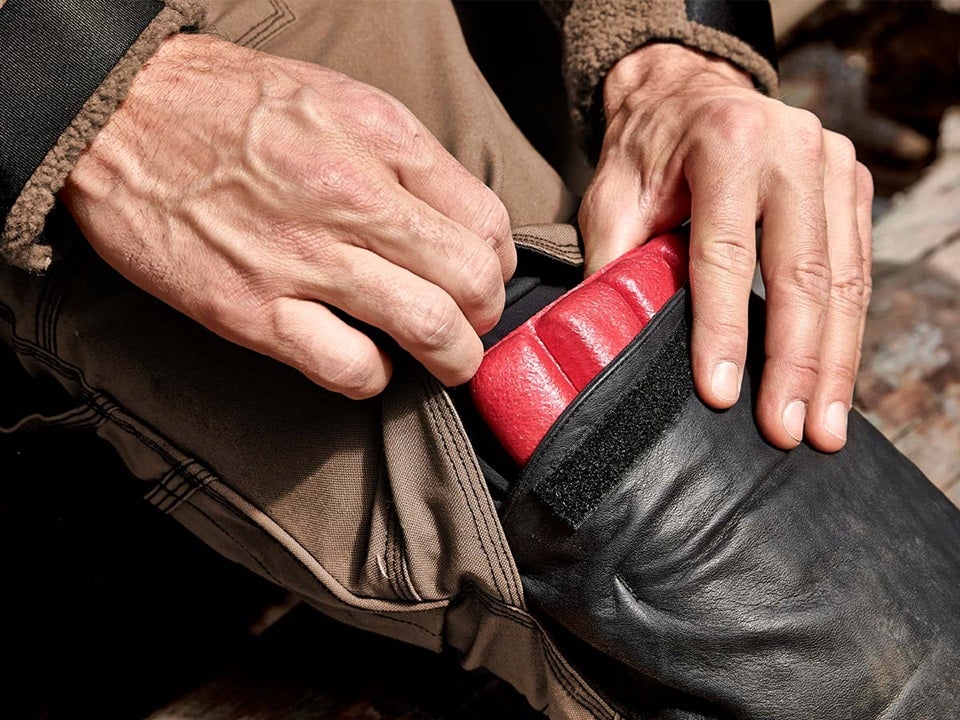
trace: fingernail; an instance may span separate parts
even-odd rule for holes
[[[732,402],[738,399],[740,392],[740,379],[741,379],[739,367],[735,363],[728,361],[722,361],[715,366],[712,377],[712,389],[715,395],[726,401]]]
[[[846,404],[841,401],[835,401],[829,405],[825,413],[824,420],[824,426],[829,433],[841,440],[845,441],[846,435],[848,416],[848,409]]]
[[[806,409],[806,403],[801,400],[794,400],[785,407],[782,418],[784,427],[790,436],[798,442],[802,441],[804,424]]]

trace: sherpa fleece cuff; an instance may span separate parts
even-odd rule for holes
[[[600,146],[604,124],[600,89],[607,73],[617,61],[647,43],[658,41],[675,42],[727,60],[751,75],[759,90],[774,96],[777,91],[776,53],[769,3],[750,0],[574,0],[562,20],[564,52],[564,73],[576,126],[585,136],[588,148],[595,155]]]
[[[14,0],[0,6],[0,139],[0,218],[4,219],[0,244],[0,259],[31,271],[42,272],[52,260],[52,247],[41,238],[45,217],[54,205],[54,195],[61,187],[82,152],[108,120],[125,95],[137,71],[171,33],[201,25],[204,0]]]

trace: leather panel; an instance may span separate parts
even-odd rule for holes
[[[848,446],[834,455],[825,455],[803,445],[787,453],[765,443],[756,426],[754,408],[763,359],[763,303],[755,298],[751,311],[749,362],[740,400],[722,413],[706,407],[694,393],[689,372],[669,372],[678,354],[665,351],[690,335],[690,299],[686,290],[677,295],[593,383],[576,397],[530,459],[503,512],[503,523],[531,606],[553,629],[567,656],[631,718],[736,718],[740,720],[916,720],[960,717],[960,518],[960,514],[926,478],[857,412],[851,413]],[[672,395],[672,411],[654,439],[631,450],[631,422],[611,423],[620,399],[645,384]],[[602,495],[576,525],[564,520],[542,488],[565,491],[554,479],[579,467],[590,441],[594,474],[602,478]],[[591,429],[604,424],[614,430],[591,440]],[[642,406],[633,420],[647,423]]]

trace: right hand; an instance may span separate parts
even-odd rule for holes
[[[329,305],[389,334],[440,380],[450,386],[466,382],[479,366],[483,354],[479,335],[494,327],[504,307],[504,282],[514,273],[516,258],[507,212],[498,197],[458,163],[407,109],[385,93],[325,68],[255,52],[207,35],[179,35],[169,38],[138,74],[125,101],[77,162],[60,196],[92,246],[110,265],[135,284],[225,338],[293,366],[321,386],[359,400],[382,392],[391,374],[391,360],[369,337],[335,316]]]

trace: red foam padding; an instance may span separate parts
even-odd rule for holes
[[[580,288],[578,292],[564,295],[554,304],[550,312],[540,316],[534,324],[538,336],[575,388],[582,390],[636,335],[645,324],[616,289],[599,282],[595,282]]]
[[[503,446],[520,465],[525,464],[555,421],[580,390],[587,386],[630,342],[666,302],[686,282],[688,258],[685,238],[664,234],[611,263],[543,309],[487,351],[479,370],[471,382],[471,392],[475,405]]]
[[[577,390],[565,376],[551,355],[538,340],[530,327],[524,325],[511,333],[491,348],[485,356],[480,370],[471,381],[472,396],[479,411],[510,455],[519,462],[526,462],[554,421],[575,397]]]

